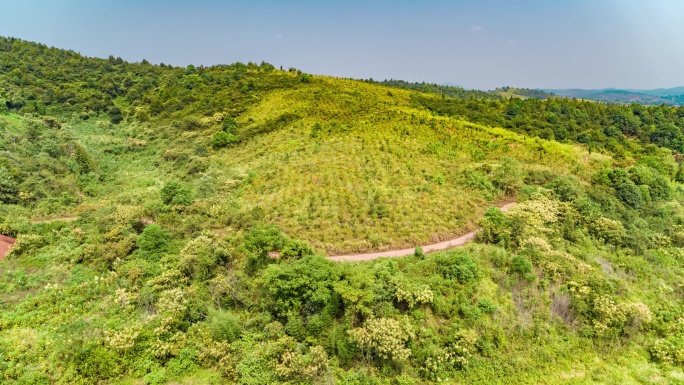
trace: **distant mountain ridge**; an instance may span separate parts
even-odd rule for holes
[[[543,89],[543,91],[553,93],[562,97],[587,99],[612,103],[638,103],[648,105],[657,105],[662,104],[674,106],[680,106],[684,104],[684,87],[675,87],[671,88],[662,88],[650,90],[626,89],[607,88],[603,89]]]

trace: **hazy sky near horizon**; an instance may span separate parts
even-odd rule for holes
[[[4,3],[0,34],[73,50],[89,56],[106,57],[111,54],[132,61],[162,62],[183,66],[265,61],[284,68],[295,67],[310,73],[347,77],[452,83],[469,88],[489,89],[504,85],[534,88],[656,88],[684,86],[684,0],[483,0],[479,1],[329,0],[251,1],[185,0],[23,0]]]

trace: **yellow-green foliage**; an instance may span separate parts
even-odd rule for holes
[[[278,224],[286,233],[309,241],[315,248],[335,253],[415,245],[454,236],[469,228],[486,207],[495,203],[507,189],[494,193],[467,187],[462,171],[476,169],[484,163],[496,168],[502,155],[511,157],[525,164],[533,163],[558,172],[567,172],[576,166],[593,167],[578,148],[537,139],[531,140],[501,129],[483,127],[455,119],[440,117],[408,106],[409,92],[395,90],[390,97],[385,88],[348,80],[316,77],[317,81],[305,87],[271,93],[258,105],[238,118],[242,130],[247,132],[285,113],[300,117],[279,130],[252,138],[243,146],[215,155],[222,165],[252,172],[249,182],[243,189],[240,201],[247,207],[258,207],[264,211],[268,220]],[[311,133],[315,126],[319,131],[312,140]]]
[[[673,151],[644,144],[647,139],[678,149],[679,142],[661,136],[664,128],[676,138],[682,111],[664,107],[608,106],[571,101],[457,100],[354,81],[276,70],[266,63],[207,68],[172,68],[83,58],[0,38],[0,55],[10,70],[0,74],[11,112],[0,114],[1,233],[19,238],[11,254],[0,263],[0,380],[3,384],[218,383],[263,384],[292,383],[394,384],[451,383],[676,383],[684,364],[683,196]],[[515,198],[519,205],[506,213],[493,207],[485,212],[478,243],[449,251],[359,263],[335,263],[315,254],[409,246],[443,239],[473,228],[486,208]],[[46,68],[38,53],[72,70],[50,77],[64,68]],[[545,137],[566,135],[566,144],[534,138],[537,133]],[[589,140],[592,150],[567,144]],[[609,147],[617,157],[595,151]],[[35,69],[47,75],[37,81]],[[467,122],[463,117],[495,126]],[[520,134],[495,127],[502,124]]]

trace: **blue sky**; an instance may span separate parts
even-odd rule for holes
[[[295,67],[311,73],[348,77],[381,79],[390,78],[441,83],[449,82],[471,88],[488,89],[504,85],[535,88],[656,88],[684,86],[684,0],[565,0],[395,1],[322,0],[314,1],[118,0],[96,1],[74,0],[22,0],[4,3],[0,34],[74,50],[89,56],[105,57],[111,54],[132,61],[149,60],[177,65],[267,61],[277,66]]]

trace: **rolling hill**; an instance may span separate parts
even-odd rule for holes
[[[466,383],[675,383],[682,378],[684,239],[684,170],[679,163],[684,145],[684,109],[661,106],[621,106],[562,99],[510,98],[453,90],[453,97],[412,86],[327,77],[255,63],[186,68],[85,57],[77,53],[4,37],[0,41],[0,234],[18,239],[0,265],[0,377],[3,383],[238,384],[317,383],[378,384]],[[476,242],[448,251],[355,263],[339,263],[326,259],[327,255],[411,247],[478,229]],[[506,213],[494,207],[514,200],[518,203]]]

